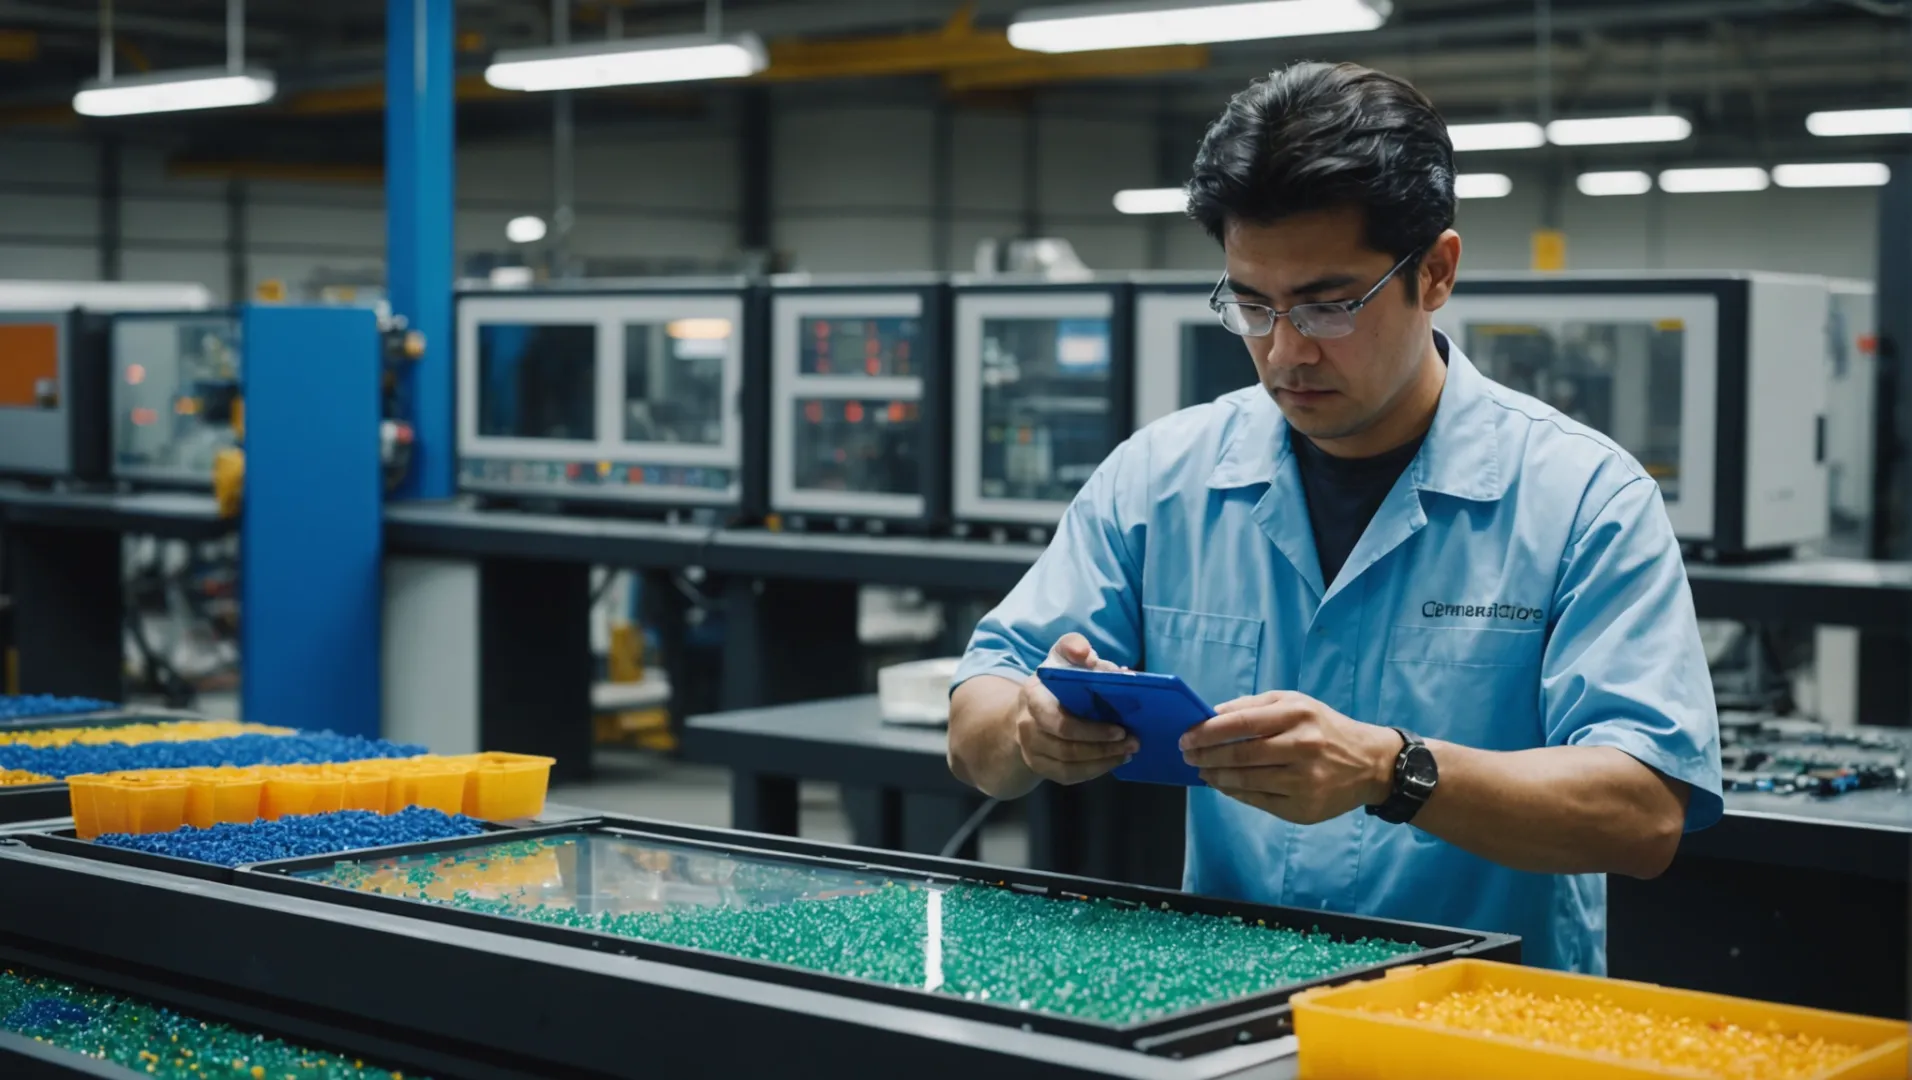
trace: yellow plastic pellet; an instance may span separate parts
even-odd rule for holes
[[[24,770],[10,770],[0,770],[0,786],[11,786],[46,783],[52,783],[54,778]]]
[[[137,744],[206,740],[249,734],[287,735],[296,733],[292,729],[227,720],[173,721],[112,726],[56,728],[0,733],[0,744],[47,748],[75,745]]]
[[[1823,1072],[1857,1054],[1860,1048],[1807,1035],[1785,1033],[1769,1021],[1764,1030],[1753,1030],[1721,1020],[1710,1021],[1619,1006],[1602,995],[1584,998],[1539,995],[1516,990],[1487,988],[1457,992],[1407,1010],[1378,1010],[1440,1027],[1509,1037],[1544,1046],[1582,1051],[1727,1080],[1798,1080]]]

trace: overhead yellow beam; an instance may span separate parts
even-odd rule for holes
[[[1018,58],[994,64],[944,71],[942,78],[945,89],[952,93],[1004,89],[1050,82],[1133,77],[1204,69],[1210,57],[1206,46],[1188,45],[1059,54],[1018,53]]]
[[[1207,64],[1207,49],[1197,46],[1178,46],[1053,55],[1022,51],[1011,44],[1004,29],[977,29],[973,23],[973,4],[966,4],[941,29],[931,32],[833,40],[782,40],[769,44],[769,67],[756,78],[767,82],[934,74],[943,76],[953,90],[996,88],[1072,79],[1114,77],[1199,69]]]
[[[39,38],[35,32],[28,30],[0,29],[0,62],[31,62],[39,57]]]
[[[375,164],[331,163],[293,163],[240,159],[229,160],[182,158],[167,162],[167,175],[174,178],[336,183],[376,184],[383,181],[383,167]]]

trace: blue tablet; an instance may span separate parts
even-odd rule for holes
[[[1139,749],[1130,762],[1114,770],[1113,775],[1121,780],[1187,786],[1205,786],[1196,768],[1185,762],[1178,741],[1187,730],[1215,716],[1214,710],[1177,676],[1129,671],[1097,671],[1068,667],[1044,666],[1037,669],[1037,675],[1066,712],[1084,720],[1117,724],[1137,738]]]

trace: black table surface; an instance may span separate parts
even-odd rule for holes
[[[775,532],[759,528],[727,528],[649,520],[481,508],[458,502],[392,503],[384,514],[388,548],[409,553],[596,563],[645,569],[670,569],[699,566],[714,574],[849,581],[929,588],[963,588],[1007,592],[1042,552],[1042,545],[894,535]]]
[[[869,695],[697,716],[687,720],[683,750],[690,759],[756,772],[931,792],[968,791],[949,774],[946,762],[947,741],[944,730],[883,723],[877,697]],[[1687,835],[1682,853],[1884,877],[1905,877],[1912,852],[1912,792],[1862,791],[1827,799],[1765,793],[1727,792],[1725,820],[1712,828]]]
[[[10,524],[147,534],[179,539],[211,539],[233,532],[238,526],[236,519],[222,518],[212,494],[180,492],[96,492],[55,491],[0,485],[0,517]]]
[[[731,529],[621,518],[480,508],[460,502],[393,504],[386,511],[388,545],[411,553],[581,561],[638,567],[702,566],[715,573],[785,578],[805,578],[1001,592],[1011,588],[1041,553],[1044,545],[919,536],[773,532],[758,528]],[[1912,624],[1912,564],[1824,556],[1739,565],[1688,562],[1687,570],[1699,612],[1703,617],[1787,621],[1905,632]]]

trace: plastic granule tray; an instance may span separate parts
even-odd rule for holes
[[[1739,1080],[1903,1080],[1908,1070],[1908,1026],[1902,1022],[1464,958],[1435,965],[1391,969],[1383,978],[1303,992],[1291,999],[1302,1080],[1371,1080],[1408,1076],[1424,1080],[1650,1080],[1724,1078]],[[1534,1027],[1531,1036],[1466,1028],[1465,1012],[1478,1002],[1483,1011],[1479,1027]],[[1682,1066],[1652,1056],[1661,1046],[1690,1059]],[[1810,1072],[1786,1067],[1790,1061],[1812,1061]],[[1691,1060],[1709,1056],[1718,1064],[1706,1069]],[[1432,1012],[1439,1020],[1415,1019],[1416,1012]],[[1713,1054],[1705,1044],[1716,1039],[1721,1050]],[[1495,1001],[1510,1006],[1493,1012]]]
[[[154,1003],[19,970],[0,970],[0,1028],[93,1060],[121,1066],[137,1074],[169,1080],[203,1080],[207,1077],[229,1077],[235,1080],[397,1080],[410,1074],[368,1063],[351,1055],[302,1047],[259,1032],[174,1011]]]

